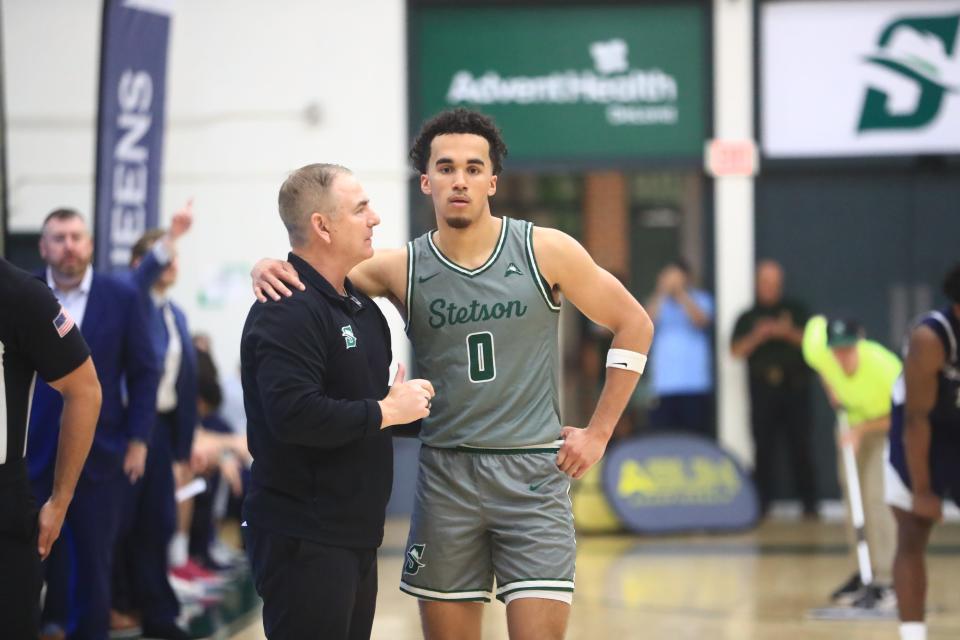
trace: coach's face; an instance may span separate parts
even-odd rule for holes
[[[43,229],[39,245],[41,257],[55,271],[67,277],[76,277],[82,275],[90,264],[92,253],[92,240],[85,223],[81,217],[72,217],[64,219],[51,218]]]
[[[380,223],[380,217],[371,206],[369,198],[356,177],[351,174],[343,173],[336,177],[330,189],[334,198],[334,210],[331,214],[324,216],[323,224],[327,231],[331,248],[337,255],[342,256],[345,261],[354,265],[373,256],[372,240],[373,228]]]

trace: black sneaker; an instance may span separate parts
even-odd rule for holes
[[[863,586],[859,573],[854,573],[849,579],[838,588],[830,594],[830,601],[839,604],[851,604],[859,596]]]

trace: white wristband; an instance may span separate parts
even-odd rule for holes
[[[606,367],[624,369],[637,372],[639,374],[643,373],[647,359],[647,355],[640,353],[622,349],[612,348],[608,350],[606,362]]]

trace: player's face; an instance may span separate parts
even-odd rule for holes
[[[370,205],[370,201],[359,181],[352,174],[340,174],[335,179],[332,190],[337,203],[337,213],[329,219],[329,229],[335,250],[354,264],[373,256],[372,238],[374,227],[380,223],[380,218]]]
[[[43,259],[54,271],[67,277],[76,277],[82,275],[90,264],[92,253],[92,240],[85,223],[81,218],[74,217],[62,220],[52,219],[47,222],[40,239],[40,252]]]
[[[435,137],[431,143],[431,151],[426,174],[421,175],[421,189],[423,193],[432,197],[437,218],[453,228],[466,228],[485,213],[489,214],[489,197],[496,193],[497,178],[493,173],[493,167],[489,152],[489,144],[484,137],[473,134],[443,134]]]

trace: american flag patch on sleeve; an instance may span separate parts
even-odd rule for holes
[[[53,324],[60,338],[63,338],[74,326],[74,321],[66,309],[61,305],[59,312],[55,319],[53,320]]]

